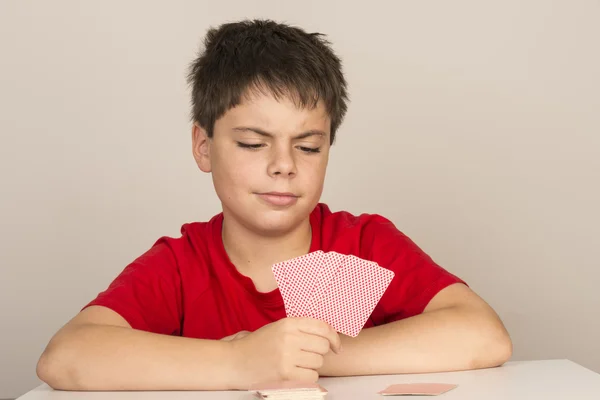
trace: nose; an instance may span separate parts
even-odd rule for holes
[[[283,145],[281,146],[272,146],[271,157],[268,167],[268,174],[271,176],[284,176],[291,177],[295,176],[297,172],[297,168],[293,153],[293,149]]]

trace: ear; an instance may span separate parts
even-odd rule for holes
[[[210,148],[211,146],[211,138],[209,138],[205,129],[200,126],[197,122],[195,122],[192,129],[192,140],[193,152],[194,158],[199,168],[204,172],[211,172]]]

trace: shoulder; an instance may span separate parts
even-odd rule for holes
[[[409,248],[415,245],[404,233],[400,231],[392,221],[386,217],[376,213],[352,213],[348,211],[331,211],[328,205],[320,203],[315,211],[316,216],[313,216],[314,222],[318,222],[320,226],[322,235],[321,240],[325,247],[351,247],[355,251],[359,248],[362,256],[367,256],[364,253],[374,249],[373,245],[384,245],[387,243],[393,243],[396,247],[400,246]]]
[[[191,282],[200,282],[209,275],[211,254],[214,250],[214,225],[220,221],[220,213],[208,221],[200,222],[187,222],[180,226],[180,235],[159,237],[148,250],[136,259],[132,264],[136,270],[140,268],[147,272],[165,276],[167,275],[176,276],[182,283]]]
[[[410,268],[414,263],[427,264],[439,268],[430,256],[388,218],[376,213],[353,213],[346,211],[340,211],[332,212],[326,204],[319,204],[318,210],[314,211],[319,215],[320,221],[321,235],[320,240],[323,251],[335,251],[345,254],[352,254],[366,260],[374,261],[381,265],[391,269]]]
[[[206,252],[210,247],[213,237],[213,225],[219,221],[219,214],[208,221],[196,222],[187,222],[180,226],[180,235],[176,236],[164,236],[158,239],[155,245],[160,245],[168,248],[178,257],[188,257],[193,255]]]
[[[343,210],[332,211],[328,205],[324,203],[319,203],[314,212],[324,225],[325,224],[348,228],[373,227],[377,227],[381,225],[385,227],[391,227],[395,229],[394,224],[387,218],[379,214],[373,213],[353,213]]]

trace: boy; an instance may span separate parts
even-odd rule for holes
[[[512,350],[510,338],[495,312],[458,278],[437,265],[389,221],[377,215],[354,216],[346,212],[332,212],[320,202],[330,148],[346,111],[347,92],[340,61],[320,35],[270,21],[259,20],[225,24],[208,32],[203,51],[189,70],[193,108],[193,154],[200,170],[212,174],[215,190],[222,203],[222,212],[207,222],[183,225],[181,238],[160,238],[152,248],[125,268],[112,284],[55,335],[40,358],[37,369],[38,376],[54,388],[68,390],[212,390],[245,389],[255,383],[284,379],[314,381],[321,375],[334,376],[443,371],[497,366],[509,359]],[[271,270],[272,264],[317,250],[334,251],[369,259],[395,272],[395,277],[358,337],[352,338],[338,334],[326,322],[305,318],[286,318],[282,299]]]

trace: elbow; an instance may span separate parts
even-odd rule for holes
[[[54,360],[54,356],[47,348],[40,357],[37,363],[36,370],[37,377],[42,381],[47,384],[54,389],[58,389],[58,385],[60,374],[57,370],[56,363]]]
[[[513,344],[509,334],[502,324],[493,324],[494,326],[486,331],[483,335],[477,350],[472,359],[471,365],[472,369],[477,369],[499,367],[511,359],[513,352]]]
[[[36,367],[36,373],[39,379],[55,390],[82,390],[77,383],[78,381],[74,372],[73,364],[69,360],[65,350],[51,344],[43,353],[38,360]]]
[[[510,360],[512,356],[513,352],[513,346],[512,341],[508,333],[504,330],[499,333],[499,337],[494,340],[492,344],[490,344],[491,347],[489,352],[490,356],[489,367],[497,367],[502,365]]]

